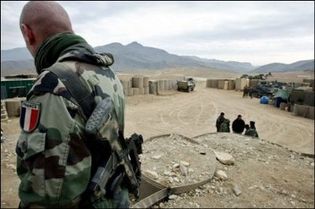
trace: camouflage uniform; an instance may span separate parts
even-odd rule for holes
[[[256,129],[250,128],[247,130],[246,130],[244,135],[250,136],[258,138],[259,137],[257,132]]]
[[[230,121],[227,119],[223,119],[225,120],[221,123],[220,127],[219,132],[230,132]]]
[[[122,85],[117,77],[108,66],[113,63],[112,57],[106,56],[95,55],[93,59],[97,61],[96,63],[90,62],[86,62],[77,57],[73,51],[64,55],[54,64],[41,72],[37,80],[27,96],[26,106],[36,105],[40,106],[40,112],[35,130],[29,131],[22,131],[18,141],[16,149],[17,157],[17,172],[21,182],[19,189],[19,196],[21,200],[20,207],[34,207],[38,206],[51,207],[77,207],[80,200],[80,196],[85,190],[91,177],[92,158],[92,154],[84,142],[90,141],[83,132],[85,123],[84,117],[80,113],[80,109],[73,99],[63,83],[55,74],[48,70],[55,68],[75,71],[80,79],[94,96],[95,104],[106,97],[110,97],[114,105],[120,130],[124,131],[124,97]],[[96,208],[112,207],[128,207],[128,192],[125,188],[118,187],[116,193],[113,198],[103,197],[92,205]],[[102,150],[103,153],[109,150]],[[98,73],[94,72],[98,69]],[[64,58],[65,61],[60,61]]]
[[[221,115],[217,118],[216,123],[217,132],[220,132],[220,127],[222,123],[223,123],[225,119],[224,116]]]

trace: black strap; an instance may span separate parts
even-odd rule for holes
[[[48,70],[55,74],[62,82],[70,93],[71,95],[82,109],[84,116],[88,119],[93,111],[95,107],[95,103],[93,93],[89,92],[88,88],[86,86],[80,79],[78,75],[71,69],[67,69],[56,67],[52,67],[54,68],[49,68]]]

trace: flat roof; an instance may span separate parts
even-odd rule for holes
[[[4,81],[20,81],[31,80],[35,80],[38,78],[7,78],[1,77],[1,82]]]

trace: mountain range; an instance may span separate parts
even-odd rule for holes
[[[107,45],[94,47],[97,52],[108,52],[113,54],[115,61],[112,68],[117,71],[148,70],[160,70],[173,68],[192,69],[211,69],[227,71],[239,73],[261,73],[272,72],[314,70],[314,60],[306,60],[297,62],[290,64],[274,63],[258,67],[253,66],[250,62],[224,61],[213,59],[207,59],[194,56],[181,56],[169,53],[162,49],[144,46],[137,42],[133,42],[129,44],[125,45],[116,42]],[[1,76],[5,76],[10,74],[35,73],[34,61],[30,54],[26,48],[14,48],[16,49],[1,50]]]
[[[304,60],[296,62],[295,62],[291,64],[275,63],[268,64],[257,68],[252,72],[254,73],[259,73],[278,72],[284,72],[303,71],[314,71],[314,60]]]

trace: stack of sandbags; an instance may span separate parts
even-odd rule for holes
[[[228,88],[228,81],[226,80],[218,80],[218,89],[223,89],[227,90]]]
[[[169,80],[169,89],[172,90],[176,90],[177,88],[177,81],[175,80]]]
[[[149,94],[149,77],[144,77],[140,75],[135,75],[137,76],[132,77],[130,83],[131,83],[130,88],[132,90],[128,90],[128,95],[132,96],[133,95],[142,95]]]
[[[210,88],[211,84],[210,86],[211,81],[212,80],[208,79],[206,81],[206,88]]]
[[[158,93],[158,81],[152,80],[150,80],[149,83],[149,94],[152,94],[157,95]]]
[[[314,106],[308,106],[304,105],[294,104],[293,113],[294,115],[303,117],[311,119],[314,119]]]
[[[177,90],[177,81],[175,80],[167,80],[167,84],[166,87],[167,85],[167,90]]]
[[[132,88],[133,94],[134,95],[139,95],[140,93],[140,92],[139,88]]]
[[[163,80],[164,88],[165,91],[169,90],[169,84],[168,80]]]
[[[140,76],[138,75],[131,78],[132,87],[131,85],[132,90],[132,94],[135,95],[142,95],[144,94],[143,83],[143,76]]]
[[[206,83],[206,87],[211,88],[218,88],[218,80],[212,79],[207,79]]]
[[[228,86],[229,82],[230,81],[226,80],[224,82],[224,87],[223,88],[224,90],[228,90]]]
[[[8,116],[5,103],[4,101],[1,101],[1,121],[5,121],[8,120]]]
[[[228,85],[227,90],[234,90],[235,88],[235,81],[233,80],[228,80]]]
[[[132,88],[143,88],[143,77],[141,76],[134,76],[136,77],[132,77]]]
[[[239,90],[242,91],[245,87],[246,85],[248,88],[249,84],[249,79],[247,78],[236,78],[235,81],[235,90]]]
[[[158,83],[158,92],[164,91],[164,80],[159,80]]]
[[[145,95],[149,94],[149,77],[144,77],[143,79],[143,83],[144,93]]]
[[[309,112],[308,117],[309,119],[313,119],[314,121],[314,106],[309,106]]]
[[[8,117],[19,117],[20,115],[21,104],[24,100],[25,102],[25,98],[14,98],[10,99],[8,99],[4,102],[6,103],[6,108]]]
[[[129,96],[128,91],[130,87],[131,89],[131,80],[120,80],[121,83],[123,88],[124,94],[125,96]]]
[[[133,96],[133,88],[129,87],[127,91],[128,91],[127,95],[129,96]]]
[[[305,90],[304,93],[304,103],[302,104],[310,106],[314,106],[315,102],[314,104],[315,100],[314,102],[315,94],[315,92],[313,91]]]

